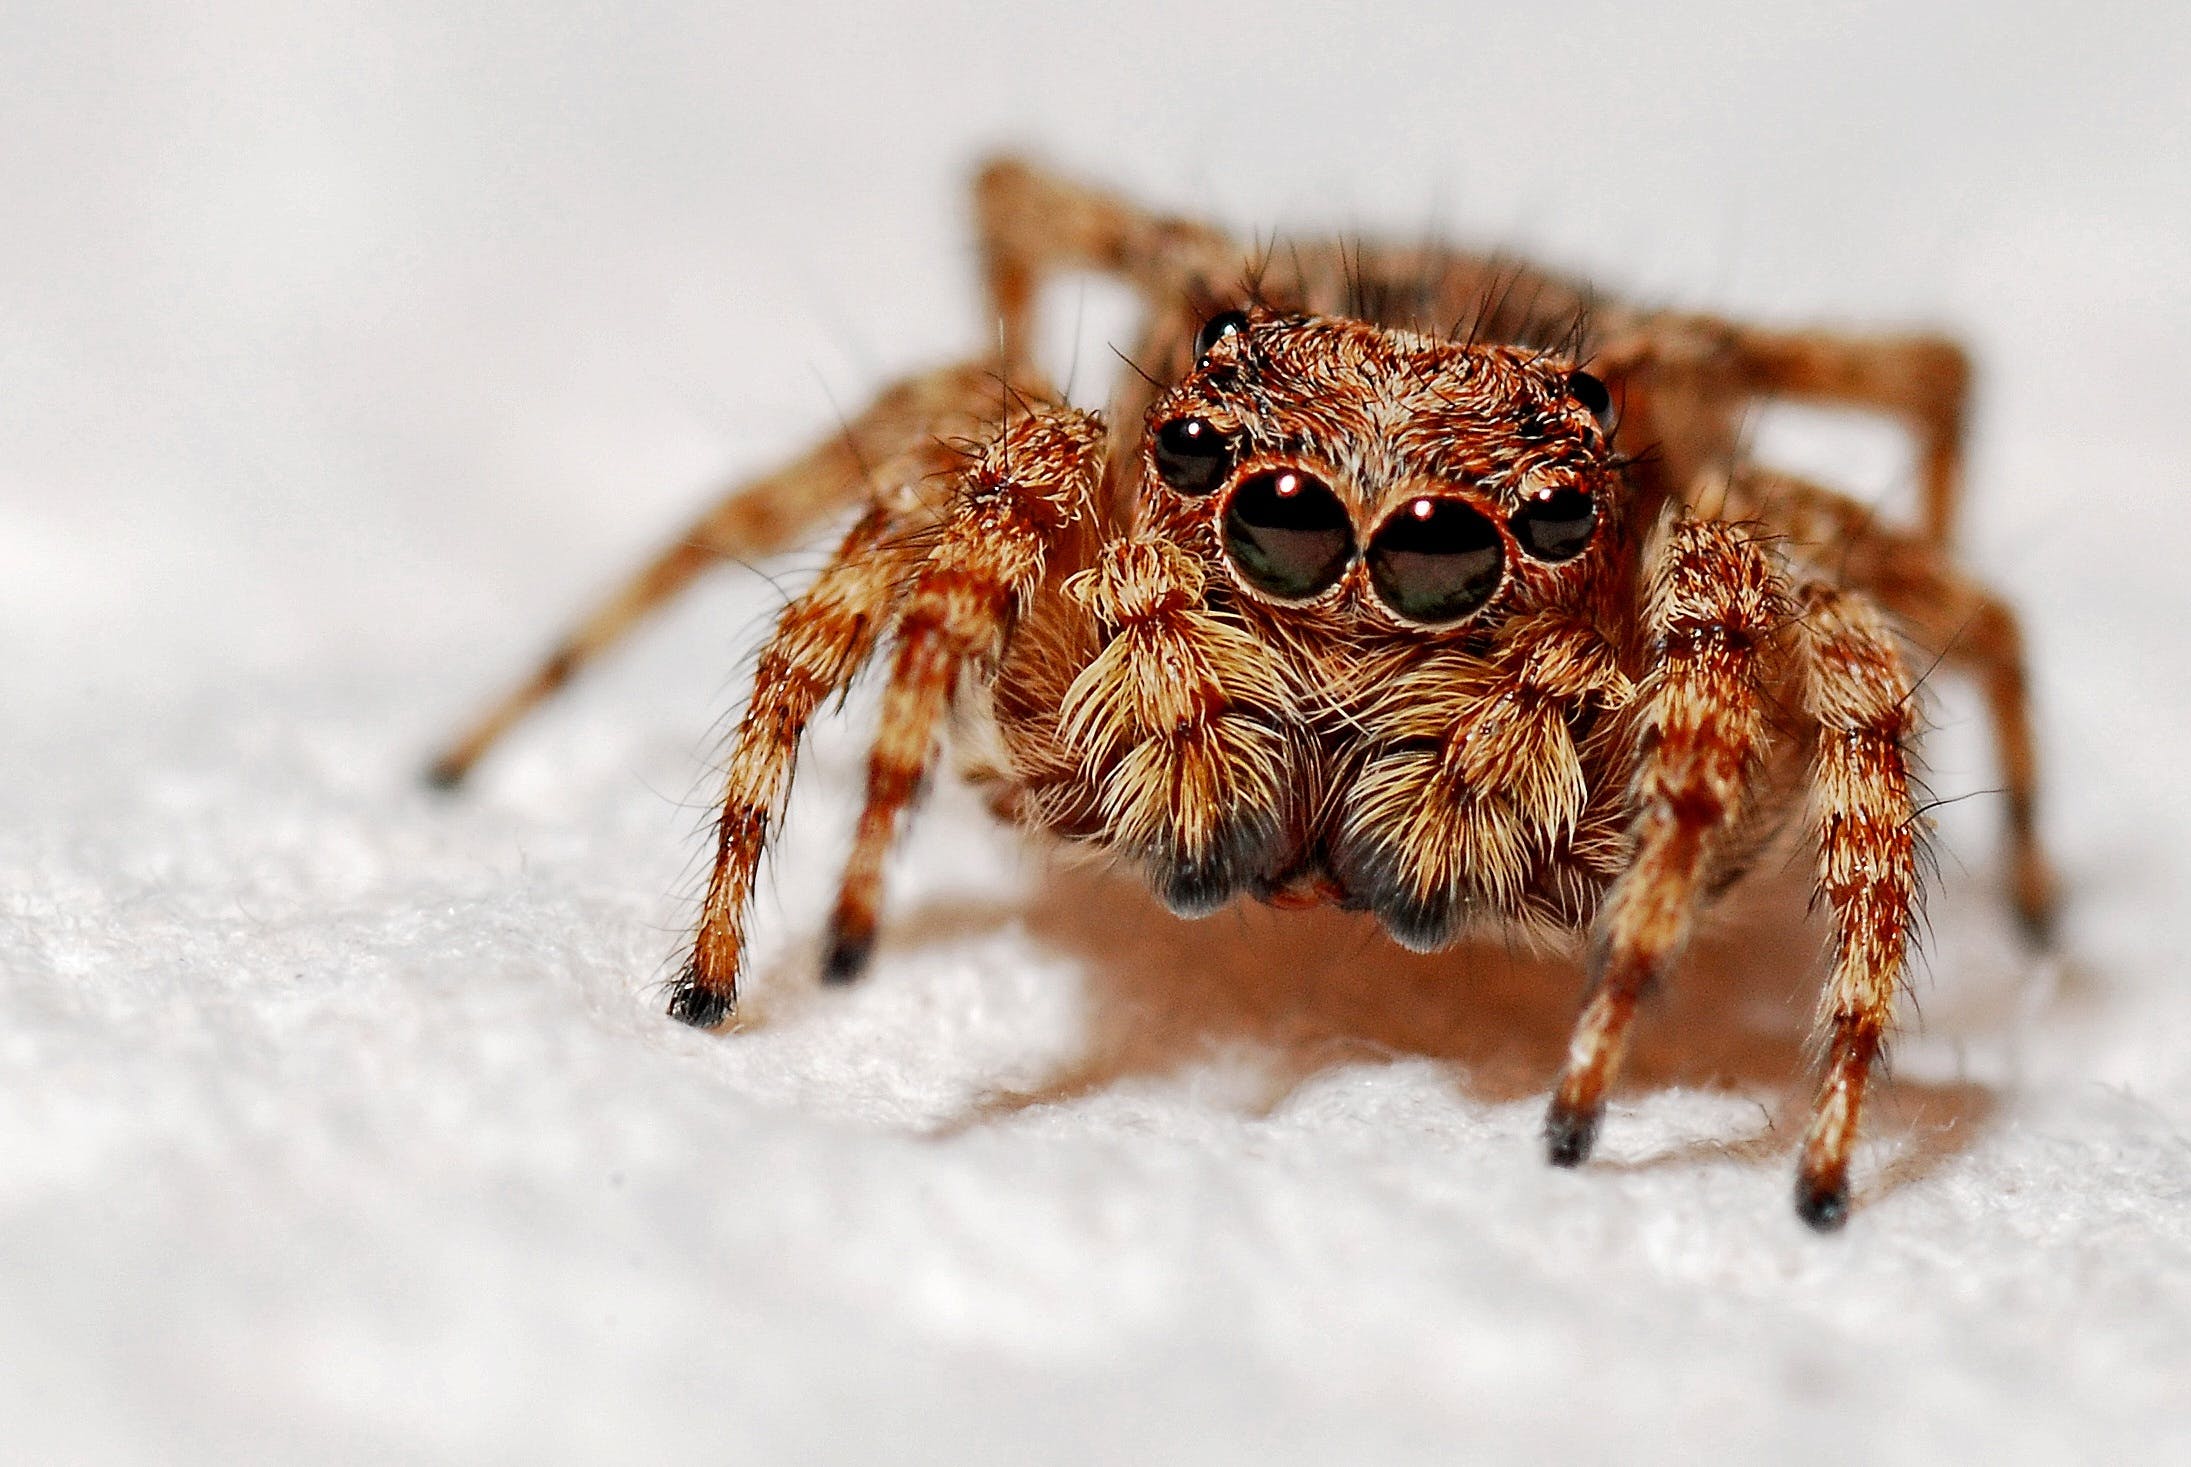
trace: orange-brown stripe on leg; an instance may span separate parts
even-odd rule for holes
[[[1593,936],[1590,990],[1545,1122],[1548,1158],[1556,1165],[1576,1166],[1590,1154],[1638,1004],[1679,952],[1689,933],[1716,838],[1736,826],[1769,734],[1763,685],[1789,606],[1780,577],[1767,553],[1736,526],[1710,519],[1677,524],[1654,567],[1646,618],[1658,659],[1640,687],[1638,732],[1644,752],[1632,795],[1634,862],[1612,889]]]
[[[900,813],[916,801],[925,780],[935,733],[947,709],[965,649],[952,643],[974,629],[965,624],[948,631],[936,626],[930,609],[914,605],[898,630],[901,639],[881,712],[881,725],[871,753],[865,801],[830,923],[829,945],[823,960],[822,977],[828,983],[847,983],[859,977],[871,952],[879,919],[883,866]],[[1000,594],[990,616],[1000,625],[1002,604],[1010,598]]]
[[[771,829],[787,797],[802,734],[821,702],[845,686],[873,649],[877,629],[887,617],[902,562],[883,542],[893,516],[879,506],[856,524],[816,583],[785,610],[759,661],[752,698],[736,734],[727,766],[712,869],[690,958],[674,983],[668,1007],[671,1016],[700,1028],[715,1028],[726,1022],[734,1011],[743,952],[744,922],[758,865]]]
[[[1848,1213],[1850,1162],[1869,1073],[1880,1060],[1905,969],[1909,937],[1917,916],[1920,822],[1910,789],[1908,744],[1917,729],[1908,670],[1878,611],[1858,595],[1813,584],[1803,588],[1807,710],[1819,725],[1813,780],[1820,888],[1833,911],[1835,959],[1821,1018],[1830,1028],[1827,1070],[1799,1162],[1795,1206],[1805,1221],[1824,1232],[1839,1228]]]
[[[1009,422],[983,445],[954,487],[952,502],[905,594],[894,630],[898,643],[869,765],[867,796],[836,903],[824,967],[825,979],[842,983],[857,977],[872,949],[879,916],[884,862],[901,814],[918,798],[941,724],[963,673],[974,664],[993,665],[1017,613],[1043,581],[1056,548],[1091,529],[1095,490],[1102,472],[1103,423],[1094,416],[1058,406],[1016,410]]]

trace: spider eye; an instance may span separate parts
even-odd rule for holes
[[[1589,495],[1576,488],[1564,486],[1542,491],[1515,513],[1509,525],[1517,541],[1534,560],[1557,563],[1571,559],[1586,547],[1596,526],[1596,505]]]
[[[1565,382],[1567,391],[1598,419],[1603,420],[1611,407],[1610,393],[1605,383],[1587,371],[1577,370],[1570,373]]]
[[[1242,482],[1226,507],[1223,529],[1224,544],[1237,570],[1250,584],[1283,600],[1309,600],[1338,581],[1353,557],[1351,524],[1343,506],[1330,488],[1301,471],[1286,469],[1257,474]]]
[[[1459,499],[1413,499],[1389,518],[1372,538],[1365,557],[1374,587],[1387,605],[1406,619],[1427,625],[1459,621],[1481,607],[1497,589],[1503,574],[1504,546],[1494,523]]]
[[[1153,435],[1152,454],[1158,473],[1169,486],[1182,494],[1197,495],[1209,493],[1230,469],[1230,445],[1211,423],[1195,416],[1164,422]]]
[[[1249,323],[1245,313],[1238,310],[1228,310],[1211,317],[1201,328],[1195,340],[1195,351],[1198,360],[1206,357],[1219,342],[1246,331]]]

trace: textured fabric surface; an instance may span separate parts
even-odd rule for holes
[[[1543,19],[1073,11],[1005,18],[933,4],[878,8],[855,30],[771,9],[504,5],[25,11],[0,24],[0,700],[0,1457],[19,1462],[2169,1460],[2191,1446],[2191,871],[2182,386],[2186,25],[2173,10],[1957,14],[1682,12],[1624,36],[1625,7],[1571,5]],[[1416,958],[1338,916],[1232,912],[1187,925],[1104,873],[1060,869],[943,784],[899,853],[871,981],[824,994],[811,974],[873,707],[860,697],[815,740],[756,924],[752,1028],[713,1039],[660,1019],[660,984],[691,909],[712,749],[765,620],[814,555],[723,574],[511,742],[461,801],[432,800],[413,778],[428,746],[716,487],[806,442],[884,378],[977,340],[960,185],[972,157],[1001,138],[1247,229],[1315,223],[1524,241],[1660,299],[1789,319],[1945,320],[1968,332],[1986,368],[1966,543],[2029,617],[2049,787],[2046,823],[2071,891],[2060,955],[2026,954],[1999,899],[1993,767],[1968,690],[1933,680],[1940,870],[1909,1034],[1869,1122],[1852,1225],[1814,1238],[1788,1207],[1820,939],[1796,865],[1719,918],[1645,1028],[1590,1167],[1547,1169],[1535,1136],[1580,977],[1494,949]],[[1891,436],[1827,417],[1761,419],[1757,448],[1900,509],[1910,467]],[[1104,371],[1107,295],[1061,296],[1061,346]]]

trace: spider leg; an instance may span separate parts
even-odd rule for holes
[[[1833,909],[1835,960],[1820,1019],[1830,1027],[1827,1072],[1802,1149],[1796,1186],[1796,1210],[1813,1228],[1832,1232],[1847,1220],[1849,1165],[1867,1078],[1882,1053],[1895,999],[1901,989],[1910,932],[1917,916],[1920,821],[1910,791],[1908,744],[1917,726],[1910,676],[1879,612],[1862,596],[1811,581],[1798,588],[1806,669],[1804,704],[1819,728],[1812,777],[1821,887]]]
[[[993,313],[1002,323],[1004,360],[1025,363],[1033,346],[1033,306],[1048,276],[1071,270],[1101,271],[1123,278],[1159,313],[1177,312],[1232,285],[1243,255],[1238,246],[1218,229],[1176,217],[1150,213],[1116,194],[1057,176],[1021,158],[1001,157],[987,163],[976,178],[975,199],[984,277]]]
[[[1767,676],[1775,660],[1775,639],[1790,615],[1784,584],[1767,550],[1735,526],[1719,520],[1688,520],[1675,524],[1653,567],[1644,621],[1657,660],[1637,690],[1635,705],[1641,755],[1633,786],[1632,863],[1614,884],[1598,917],[1590,958],[1590,987],[1545,1124],[1548,1155],[1554,1165],[1575,1166],[1589,1155],[1639,1001],[1678,955],[1709,885],[1713,856],[1723,837],[1739,831],[1746,797],[1770,735]]]
[[[881,899],[883,863],[899,820],[921,789],[942,721],[965,672],[976,665],[993,666],[1017,615],[1044,580],[1055,552],[1089,528],[1102,471],[1103,423],[1093,415],[1045,404],[1017,413],[978,448],[959,476],[951,503],[904,588],[893,628],[896,644],[868,774],[866,800],[834,910],[824,977],[838,983],[857,977],[872,947]]]
[[[985,288],[1001,331],[1003,360],[1010,363],[1030,362],[1034,344],[1034,310],[1044,281],[1066,271],[1096,271],[1122,279],[1141,296],[1148,313],[1110,404],[1110,449],[1102,502],[1105,522],[1123,525],[1138,470],[1138,447],[1148,409],[1163,384],[1176,380],[1190,364],[1191,344],[1205,314],[1236,302],[1244,255],[1239,245],[1214,227],[1146,210],[1117,194],[1053,174],[1021,158],[1001,157],[987,163],[977,177],[974,194]]]
[[[509,729],[689,585],[701,572],[723,560],[760,556],[788,548],[829,515],[874,493],[900,495],[953,465],[954,456],[942,439],[969,435],[998,411],[1001,390],[995,365],[972,362],[909,379],[886,392],[844,431],[800,458],[731,492],[576,625],[528,678],[483,713],[431,763],[426,778],[440,788],[457,786]]]
[[[1748,398],[1774,396],[1877,411],[1900,418],[1915,438],[1920,454],[1921,497],[1919,526],[1924,541],[1943,548],[1949,543],[1961,492],[1964,432],[1972,373],[1969,356],[1956,341],[1933,334],[1854,334],[1817,330],[1770,330],[1704,316],[1666,314],[1643,317],[1623,340],[1607,342],[1603,355],[1609,372],[1641,370],[1704,394],[1727,423]]]
[[[734,1012],[744,945],[744,922],[761,856],[787,799],[803,732],[824,699],[842,691],[869,657],[892,604],[904,564],[886,540],[896,516],[878,504],[851,528],[829,565],[806,592],[785,608],[758,661],[753,693],[733,741],[716,832],[713,862],[692,951],[672,990],[668,1014],[695,1027],[717,1028]]]
[[[1988,704],[2006,798],[2012,897],[2027,934],[2039,944],[2049,940],[2057,904],[2057,883],[2037,831],[2038,775],[2029,714],[2025,655],[2018,618],[1999,598],[1950,563],[1939,547],[1878,521],[1866,507],[1831,491],[1782,474],[1751,469],[1730,482],[1729,509],[1759,519],[1787,536],[1786,549],[1817,566],[1836,570],[1835,579],[1862,592],[1889,614],[1925,653],[1976,675]]]

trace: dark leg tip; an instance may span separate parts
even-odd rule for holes
[[[464,764],[449,758],[437,759],[421,773],[422,782],[429,788],[438,792],[447,792],[455,790],[464,782],[468,769]]]
[[[1840,1231],[1847,1221],[1850,1209],[1848,1191],[1845,1183],[1825,1183],[1799,1176],[1796,1188],[1795,1205],[1798,1216],[1810,1227],[1821,1234],[1830,1234]]]
[[[2059,883],[2050,867],[2031,845],[2028,811],[2017,820],[2020,845],[2010,877],[2010,893],[2023,938],[2030,948],[2039,952],[2052,951],[2056,938],[2056,918],[2059,907]]]
[[[832,985],[847,985],[861,977],[868,963],[874,944],[873,932],[849,932],[840,930],[833,934],[830,945],[823,959],[821,974],[824,983]]]
[[[693,1027],[705,1030],[719,1029],[730,1019],[736,1008],[735,995],[701,987],[688,978],[680,982],[673,992],[666,1012],[670,1017]]]
[[[2057,935],[2055,917],[2051,907],[2039,909],[2025,907],[2018,910],[2018,924],[2023,940],[2030,951],[2042,954],[2051,952],[2056,948]]]
[[[1601,1117],[1599,1112],[1579,1113],[1555,1100],[1546,1118],[1544,1133],[1548,1160],[1552,1165],[1572,1169],[1586,1161],[1593,1149]]]

